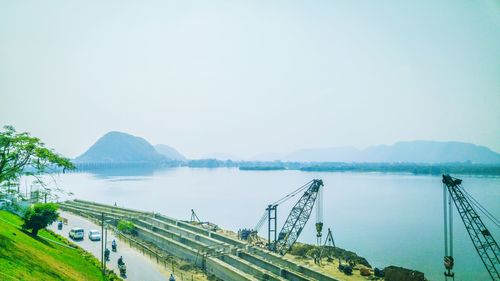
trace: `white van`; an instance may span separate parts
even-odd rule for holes
[[[69,233],[69,237],[75,240],[85,239],[84,238],[84,229],[76,227],[74,228],[72,228]]]

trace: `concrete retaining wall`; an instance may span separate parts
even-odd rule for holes
[[[227,265],[223,262],[214,258],[208,258],[206,261],[206,271],[209,273],[214,275],[223,280],[246,281],[257,281],[259,280],[247,274],[246,274],[235,268]]]
[[[88,201],[76,199],[75,198],[72,202],[80,203],[94,206],[99,207],[107,208],[108,209],[121,210],[128,213],[135,213],[143,215],[153,216],[153,213],[151,212],[146,212],[144,211],[127,208],[121,207],[112,206],[104,204]]]
[[[273,273],[268,271],[264,271],[255,265],[251,263],[241,259],[236,256],[230,255],[224,255],[219,257],[223,261],[251,275],[256,277],[260,280],[282,281],[286,280]]]
[[[250,247],[250,252],[256,255],[261,257],[266,260],[278,265],[289,268],[291,271],[295,271],[313,279],[319,280],[332,281],[339,281],[339,280],[321,273],[312,269],[297,264],[293,262],[288,260],[277,254],[266,251],[256,247]]]
[[[146,222],[153,226],[161,228],[192,239],[200,242],[204,244],[212,246],[223,245],[223,243],[204,235],[199,234],[190,230],[182,228],[173,224],[153,218],[144,217],[140,219]]]

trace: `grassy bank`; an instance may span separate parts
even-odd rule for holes
[[[98,260],[90,254],[79,248],[74,246],[62,237],[47,231],[43,230],[39,232],[39,237],[34,237],[21,229],[22,222],[21,218],[5,211],[0,211],[0,280],[102,280],[99,264]],[[48,241],[47,239],[53,240],[57,242]]]

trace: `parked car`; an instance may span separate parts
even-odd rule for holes
[[[89,230],[89,232],[88,236],[91,241],[100,241],[101,239],[101,235],[99,231],[97,230]]]
[[[75,240],[85,239],[84,238],[84,229],[77,227],[73,228],[72,228],[69,233],[69,237]]]

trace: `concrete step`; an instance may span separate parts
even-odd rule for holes
[[[248,252],[254,254],[262,259],[274,264],[278,265],[292,272],[301,274],[305,276],[314,280],[337,281],[339,280],[325,274],[296,263],[280,255],[258,247],[253,246],[248,248]]]
[[[234,255],[221,255],[219,259],[251,275],[256,277],[260,280],[281,281],[285,281],[287,280],[269,271],[263,269],[257,266]]]
[[[250,253],[244,251],[240,251],[236,254],[241,258],[256,265],[284,278],[284,279],[294,281],[309,281],[316,280],[300,273],[293,271],[288,268],[280,266]]]
[[[143,217],[141,220],[146,222],[153,226],[162,228],[166,230],[174,232],[182,236],[186,236],[190,238],[203,243],[210,246],[216,246],[223,245],[229,247],[230,245],[202,234],[186,229],[174,224],[160,220],[156,218]]]

